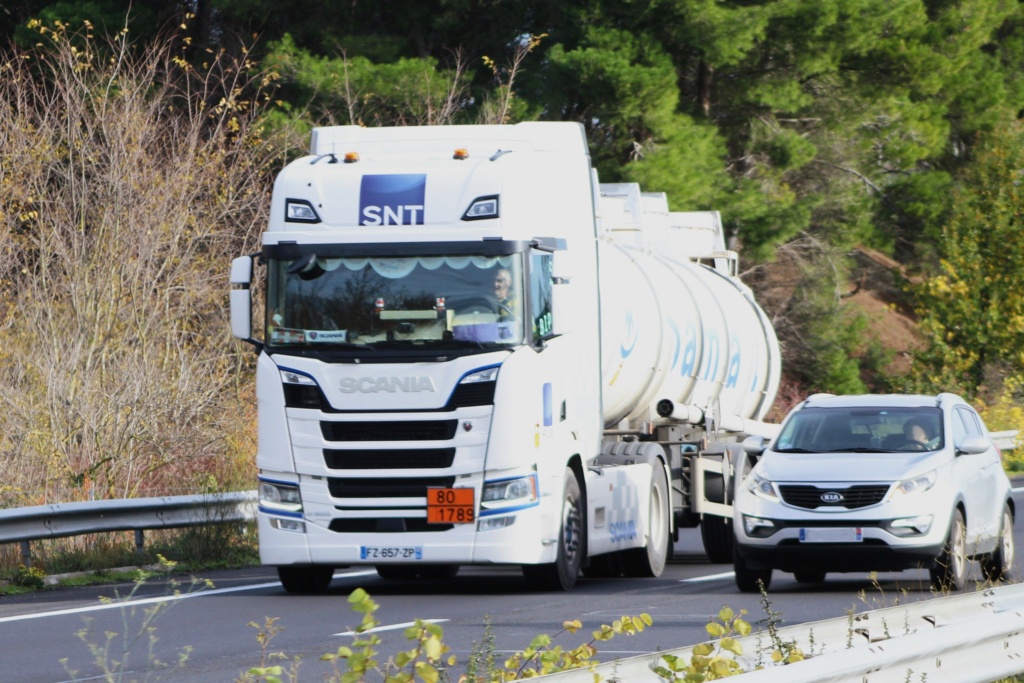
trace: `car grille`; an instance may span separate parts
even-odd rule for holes
[[[845,488],[821,488],[809,485],[780,485],[779,490],[784,502],[790,505],[806,509],[815,509],[823,507],[840,507],[851,509],[867,507],[882,502],[889,489],[889,485],[858,485]],[[829,500],[826,494],[839,494],[841,499]]]

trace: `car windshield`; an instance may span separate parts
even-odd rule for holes
[[[279,348],[362,348],[367,350],[403,347],[439,348],[466,345],[483,348],[508,347],[523,343],[524,331],[520,308],[523,301],[522,255],[495,256],[467,255],[412,257],[325,258],[311,254],[292,260],[268,260],[267,319],[266,338],[269,346]]]
[[[942,412],[938,408],[918,407],[908,408],[874,407],[808,408],[800,410],[790,417],[771,449],[778,452],[824,453],[829,452],[911,452],[931,451],[943,448]]]

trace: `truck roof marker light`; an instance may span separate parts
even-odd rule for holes
[[[358,152],[347,152],[344,156],[344,163],[348,164],[351,163],[357,163],[360,159]]]
[[[464,160],[469,158],[469,153],[468,149],[462,148],[458,148],[454,150],[453,159],[458,160]]]
[[[285,200],[286,207],[285,216],[285,222],[306,223],[311,224],[320,223],[321,219],[309,201],[306,200],[289,198]]]
[[[461,218],[464,221],[499,218],[499,200],[498,195],[475,198]]]

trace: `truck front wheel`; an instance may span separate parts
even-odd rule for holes
[[[523,565],[522,570],[529,586],[535,590],[569,590],[575,585],[585,550],[583,543],[583,508],[579,483],[574,472],[566,467],[564,476],[563,497],[558,543],[557,559],[554,563],[539,565]]]
[[[279,579],[285,590],[290,593],[318,594],[326,592],[333,576],[334,568],[322,566],[299,566],[277,567]]]
[[[653,469],[649,516],[647,521],[648,537],[645,547],[624,551],[623,563],[626,576],[644,578],[661,576],[667,561],[670,544],[670,530],[668,503],[669,497],[668,487],[664,467],[659,459],[652,463]]]

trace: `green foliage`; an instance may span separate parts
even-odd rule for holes
[[[27,567],[24,565],[20,565],[11,578],[12,585],[28,588],[40,588],[44,585],[44,581],[46,574],[43,570],[37,567]]]
[[[404,631],[404,637],[412,646],[383,663],[378,658],[381,637],[372,632],[379,624],[375,615],[379,606],[364,589],[357,589],[348,596],[349,607],[362,617],[351,644],[339,647],[336,652],[324,654],[318,660],[331,664],[331,672],[324,677],[330,683],[356,683],[370,679],[390,683],[408,683],[415,680],[431,683],[449,681],[448,670],[457,664],[455,656],[444,656],[450,649],[443,641],[443,627],[418,620]],[[635,635],[653,623],[650,615],[643,614],[636,616],[625,616],[592,632],[590,641],[570,650],[554,644],[555,638],[564,633],[574,634],[583,627],[580,621],[564,621],[562,630],[554,636],[543,634],[536,636],[527,647],[506,659],[502,666],[498,665],[488,619],[485,622],[485,635],[480,644],[474,643],[464,677],[458,679],[466,683],[503,682],[596,665],[597,642],[606,642],[618,635]],[[270,643],[282,630],[271,617],[262,624],[250,623],[256,629],[261,651],[261,664],[249,669],[239,680],[243,683],[295,681],[300,659],[289,660],[285,654],[270,652]]]
[[[953,192],[953,210],[937,244],[941,262],[939,272],[918,286],[921,325],[930,344],[918,360],[918,384],[925,389],[944,388],[972,395],[987,385],[992,392],[998,389],[989,379],[1024,376],[1024,300],[1019,291],[1019,278],[1024,269],[1024,233],[1021,229],[1021,213],[1024,208],[1024,125],[1012,121],[983,139],[974,165],[964,173]]]

